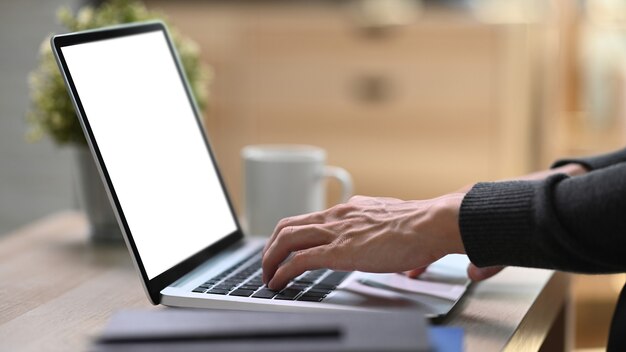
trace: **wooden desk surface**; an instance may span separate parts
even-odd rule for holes
[[[152,308],[141,287],[139,278],[132,265],[127,249],[122,245],[92,245],[86,237],[87,228],[84,218],[77,212],[63,212],[43,219],[0,239],[0,351],[81,351],[86,349],[92,337],[97,335],[115,310],[133,307]],[[494,278],[474,285],[459,307],[444,320],[443,324],[465,328],[465,346],[467,351],[538,350],[566,301],[568,280],[566,275],[545,270],[508,268]]]

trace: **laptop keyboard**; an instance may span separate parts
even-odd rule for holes
[[[320,302],[329,294],[348,276],[351,272],[338,272],[326,269],[308,271],[291,281],[282,291],[272,291],[263,284],[261,267],[262,261],[261,250],[250,255],[218,275],[208,280],[192,291],[197,293],[249,297],[263,299],[290,300]]]

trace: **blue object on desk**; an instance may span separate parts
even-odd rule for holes
[[[463,351],[463,337],[464,333],[463,329],[455,327],[431,326],[429,329],[429,336],[432,348],[436,352],[456,352]]]

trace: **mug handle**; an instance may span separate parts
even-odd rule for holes
[[[341,202],[344,203],[349,200],[353,193],[353,185],[352,178],[349,172],[341,167],[331,166],[325,166],[324,175],[325,177],[329,177],[338,180],[341,185]]]

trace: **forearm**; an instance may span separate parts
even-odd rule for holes
[[[614,272],[626,270],[626,264],[622,259],[626,252],[626,222],[622,220],[626,205],[626,163],[611,166],[577,177],[568,177],[564,175],[552,175],[542,181],[513,181],[477,184],[465,197],[461,206],[459,224],[465,249],[471,260],[479,266],[506,265],[537,267],[586,272]]]

